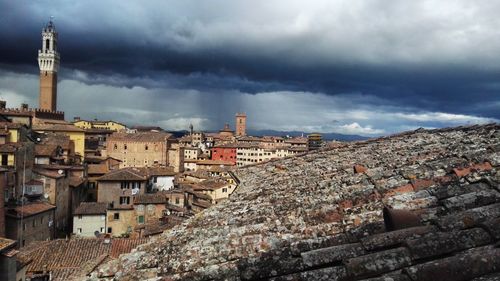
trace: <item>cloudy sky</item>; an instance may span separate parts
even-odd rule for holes
[[[213,130],[221,128],[225,122],[233,123],[235,112],[247,112],[249,128],[330,132],[372,136],[425,127],[429,128],[500,121],[500,1],[405,1],[377,0],[355,1],[349,0],[303,1],[286,0],[220,1],[163,0],[133,1],[89,0],[83,1],[51,0],[0,0],[0,97],[13,107],[25,102],[36,107],[38,103],[38,80],[37,51],[41,46],[40,31],[52,15],[59,34],[58,48],[61,55],[61,68],[59,72],[58,108],[65,111],[67,119],[77,116],[84,118],[114,119],[130,125],[139,124],[158,125],[171,130],[186,129],[191,122],[198,129]]]

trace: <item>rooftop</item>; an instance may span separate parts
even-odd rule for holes
[[[13,208],[8,208],[6,211],[6,215],[12,217],[18,217],[16,218],[26,217],[38,214],[52,210],[56,208],[56,206],[43,202],[32,202],[22,206],[17,206]]]
[[[134,204],[166,204],[167,202],[166,194],[159,192],[157,193],[145,194],[141,194],[134,196]]]
[[[162,131],[157,132],[144,132],[130,133],[126,133],[120,132],[114,133],[107,138],[107,141],[115,141],[138,142],[162,142],[168,139],[171,139],[173,135]]]
[[[0,253],[1,253],[15,246],[16,242],[17,241],[9,239],[2,237],[0,237]]]
[[[84,130],[77,127],[69,123],[65,124],[55,123],[36,123],[38,124],[33,124],[33,130],[38,131],[67,132],[84,132]]]
[[[76,209],[74,212],[74,215],[105,215],[106,213],[107,206],[108,204],[106,203],[94,202],[82,202]]]
[[[100,272],[119,271],[118,280],[152,279],[157,276],[167,280],[437,280],[494,280],[500,276],[500,193],[500,125],[487,125],[435,130],[422,130],[376,139],[339,145],[335,148],[323,149],[300,156],[277,160],[237,170],[236,175],[242,183],[227,201],[215,205],[160,236],[153,242],[139,247],[134,258],[127,254],[114,264],[117,268],[103,267],[93,275],[98,277]],[[398,228],[384,223],[383,208],[411,211],[415,224]]]
[[[22,257],[28,257],[32,260],[27,269],[27,276],[45,271],[50,272],[54,281],[59,280],[69,280],[78,276],[82,277],[92,270],[102,262],[118,258],[120,254],[128,253],[135,247],[148,241],[147,239],[130,239],[122,238],[108,239],[87,238],[83,239],[60,239],[49,241],[42,241],[38,243],[34,243],[26,248],[23,248],[19,254]]]

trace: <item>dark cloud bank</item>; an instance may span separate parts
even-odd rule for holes
[[[377,1],[353,3],[349,1],[315,1],[304,4],[298,1],[152,1],[140,5],[117,1],[88,1],[76,3],[62,1],[0,1],[0,35],[3,41],[0,45],[0,60],[3,77],[0,81],[0,96],[36,103],[37,89],[36,51],[40,45],[39,32],[50,14],[55,16],[63,68],[60,72],[61,107],[69,114],[86,117],[113,118],[132,123],[154,123],[173,129],[183,128],[191,122],[204,129],[217,129],[226,121],[231,121],[235,111],[246,110],[254,129],[313,130],[370,135],[383,134],[422,126],[437,127],[469,123],[497,121],[500,117],[500,58],[497,53],[500,47],[499,20],[500,5],[493,3],[470,3],[466,1],[421,1],[414,3],[395,1]]]

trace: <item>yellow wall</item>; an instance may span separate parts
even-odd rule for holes
[[[16,129],[11,129],[7,130],[9,131],[9,138],[8,142],[18,142],[19,138],[19,131]]]
[[[8,166],[14,166],[15,164],[15,155],[13,154],[9,154],[7,160],[8,158]]]
[[[77,127],[84,129],[88,129],[92,128],[92,126],[90,122],[82,120],[78,121],[72,123]]]
[[[127,233],[132,234],[134,233],[134,228],[137,224],[136,223],[136,219],[134,209],[121,210],[109,209],[107,210],[106,225],[106,233],[109,226],[113,229],[111,234],[113,237],[120,236]],[[117,220],[114,219],[114,213],[119,213],[119,219]]]
[[[69,136],[70,140],[74,141],[75,147],[75,153],[81,155],[79,156],[84,157],[85,143],[85,133],[83,132],[64,132]]]
[[[105,129],[117,131],[120,131],[125,129],[125,126],[120,124],[113,121],[109,121],[102,124],[93,124],[94,128]]]
[[[111,130],[118,131],[124,130],[126,127],[123,125],[119,123],[112,121],[105,121],[107,122],[99,121],[95,121],[97,122],[81,120],[72,123],[77,127],[84,129],[89,129],[94,128]]]

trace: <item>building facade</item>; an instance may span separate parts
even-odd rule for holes
[[[89,202],[82,202],[76,210],[75,210],[73,218],[73,234],[83,237],[95,237],[96,233],[101,234],[106,233],[106,213],[107,203]]]
[[[106,147],[106,155],[121,160],[120,167],[141,167],[164,166],[168,166],[168,151],[171,145],[173,138],[171,134],[163,132],[139,132],[135,133],[115,133],[108,137]]]
[[[13,208],[8,208],[6,214],[6,234],[7,238],[18,241],[18,247],[23,247],[35,241],[43,241],[55,238],[54,218],[56,206],[43,202],[33,202],[25,205],[21,205]]]
[[[237,145],[231,144],[226,144],[228,145],[224,145],[214,146],[212,149],[212,160],[219,160],[232,162],[235,166],[236,165],[237,159]]]

